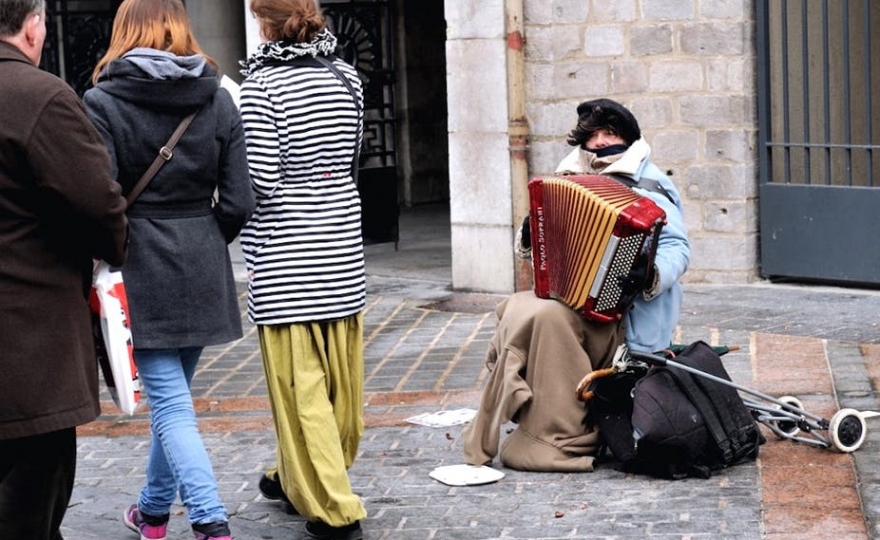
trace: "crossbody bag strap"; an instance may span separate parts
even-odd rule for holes
[[[313,58],[331,71],[345,85],[352,97],[359,117],[363,115],[356,91],[348,78],[334,65],[332,61],[323,56],[316,56]],[[359,163],[360,143],[356,139],[355,152],[354,157],[352,162],[351,173],[354,182],[357,183]]]
[[[605,176],[609,177],[631,188],[637,187],[643,189],[656,192],[664,196],[675,206],[675,202],[670,194],[657,180],[650,178],[642,178],[638,181],[636,181],[627,175],[615,173],[599,173]]]
[[[138,181],[127,196],[126,201],[129,206],[133,203],[150,182],[161,167],[173,157],[173,149],[198,112],[198,109],[183,118],[165,145],[161,147],[156,157],[151,165]]]

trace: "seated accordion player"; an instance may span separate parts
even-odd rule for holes
[[[530,221],[535,295],[541,298],[553,298],[563,302],[588,319],[603,322],[619,320],[633,298],[624,294],[622,283],[638,263],[652,265],[660,230],[665,223],[665,212],[650,199],[609,177],[593,175],[575,175],[532,179],[528,186],[530,198]]]

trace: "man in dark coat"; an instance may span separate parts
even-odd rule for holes
[[[46,34],[45,0],[0,0],[0,219],[0,452],[0,539],[61,540],[60,526],[73,489],[76,460],[76,426],[93,421],[99,413],[98,380],[88,300],[94,257],[116,265],[123,264],[126,253],[127,221],[119,184],[112,180],[107,147],[88,119],[80,100],[65,82],[37,68]]]

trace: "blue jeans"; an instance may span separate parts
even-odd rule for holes
[[[140,494],[138,504],[141,512],[157,516],[169,514],[178,492],[183,503],[187,508],[191,525],[227,521],[226,510],[220,498],[209,457],[199,433],[190,390],[190,386],[202,349],[201,347],[178,349],[135,349],[135,359],[142,386],[148,397],[151,417],[151,444],[146,473],[147,481]]]

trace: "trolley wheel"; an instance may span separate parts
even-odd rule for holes
[[[798,434],[800,430],[796,421],[790,420],[780,420],[775,422],[776,427],[785,434],[786,437],[792,437]],[[799,410],[803,410],[803,404],[798,398],[786,395],[779,398],[777,400],[788,406]],[[775,406],[779,410],[784,410],[787,412],[792,412],[779,405]]]
[[[828,430],[835,448],[842,452],[847,453],[857,450],[862,444],[866,437],[866,424],[864,418],[857,410],[849,408],[845,408],[836,412],[832,417],[830,421]]]

